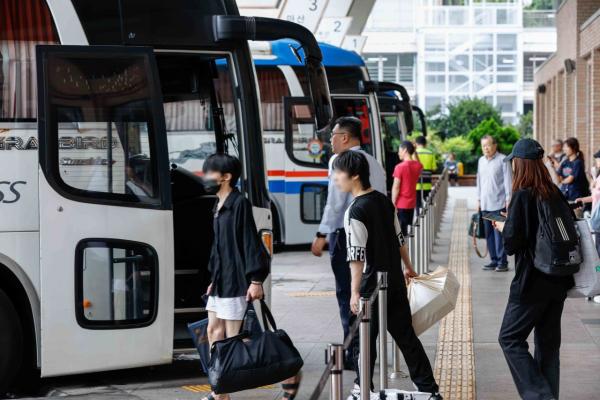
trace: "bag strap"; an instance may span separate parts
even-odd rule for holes
[[[487,257],[488,253],[487,245],[484,255],[479,249],[477,243],[477,236],[476,238],[477,232],[477,227],[473,226],[472,233],[472,244],[475,251],[478,256],[478,257],[483,258]],[[478,224],[478,222],[473,221],[472,223],[473,225]],[[481,216],[481,210],[479,213],[480,213]]]
[[[277,331],[277,327],[273,316],[269,308],[263,298],[260,301],[261,307],[261,311],[263,320],[263,324],[266,331],[270,326],[274,332],[276,329]]]

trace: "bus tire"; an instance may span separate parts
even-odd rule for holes
[[[16,375],[20,370],[23,354],[23,337],[22,328],[19,316],[11,301],[4,291],[0,288],[0,328],[0,366],[0,396],[9,389]]]

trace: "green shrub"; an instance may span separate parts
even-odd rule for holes
[[[495,138],[498,145],[498,151],[504,154],[510,153],[514,144],[520,137],[519,132],[512,126],[502,126],[494,119],[487,119],[482,122],[467,135],[467,139],[473,144],[476,153],[478,157],[482,155],[481,146],[480,144],[482,136],[489,135]]]

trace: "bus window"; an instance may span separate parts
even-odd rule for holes
[[[51,121],[51,137],[57,137],[57,164],[61,186],[72,194],[91,197],[154,205],[160,204],[157,176],[157,163],[154,151],[153,93],[149,75],[149,62],[146,55],[138,54],[116,57],[107,64],[94,53],[70,55],[57,53],[47,55],[48,92]]]
[[[291,95],[288,86],[283,74],[279,68],[262,68],[258,67],[257,71],[261,100],[261,108],[263,128],[265,132],[284,132],[284,121],[283,98]]]
[[[0,16],[0,122],[10,121],[15,122],[26,120],[33,121],[37,118],[37,96],[35,50],[37,44],[58,44],[58,38],[46,2],[42,0],[3,0]]]
[[[188,55],[158,55],[157,59],[164,101],[165,118],[170,162],[201,176],[204,161],[208,156],[218,151],[221,145],[224,152],[239,157],[237,145],[238,133],[236,107],[230,68],[229,58]]]
[[[372,142],[370,117],[368,103],[366,98],[350,98],[336,97],[332,99],[334,110],[334,114],[336,118],[344,116],[354,116],[360,119],[362,124],[362,136],[361,141],[363,150],[373,155],[373,147]]]
[[[329,131],[326,129],[319,131],[316,128],[314,112],[310,98],[304,97],[286,97],[284,99],[285,121],[286,127],[285,144],[288,155],[296,164],[317,168],[327,168],[329,159],[332,154]]]
[[[109,239],[99,240],[94,239],[81,241],[76,248],[76,314],[79,324],[84,328],[107,327],[118,324],[121,328],[127,325],[135,326],[146,325],[155,318],[157,309],[157,278],[158,258],[154,249],[147,245],[130,241]]]

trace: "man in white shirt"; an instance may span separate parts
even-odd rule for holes
[[[478,160],[477,177],[478,209],[484,215],[490,213],[498,215],[502,212],[506,211],[510,199],[512,187],[512,172],[510,163],[503,162],[506,155],[498,153],[496,139],[489,135],[484,135],[481,140],[481,145],[483,156]],[[501,233],[494,229],[490,221],[484,219],[485,230],[488,250],[491,259],[491,263],[484,266],[483,270],[494,270],[498,272],[503,272],[508,271],[508,265],[507,256],[504,250],[503,239]]]
[[[329,161],[329,179],[327,200],[319,227],[312,244],[311,250],[314,255],[320,257],[326,244],[329,243],[329,251],[332,269],[335,277],[337,298],[344,336],[348,336],[351,316],[350,308],[351,286],[351,277],[349,265],[347,261],[346,242],[346,237],[344,229],[344,214],[354,197],[349,193],[344,193],[338,190],[334,183],[332,165],[338,154],[348,150],[358,151],[365,155],[369,164],[370,180],[373,188],[386,195],[386,181],[384,169],[375,158],[361,149],[362,129],[362,123],[358,118],[349,116],[337,118],[331,136],[331,142],[334,155]],[[358,341],[352,345],[357,349],[350,349],[345,358],[345,367],[353,370],[353,352],[357,351]]]

